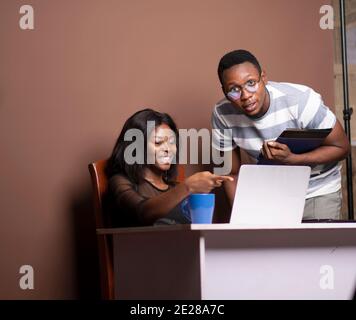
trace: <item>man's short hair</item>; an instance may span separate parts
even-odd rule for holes
[[[228,69],[236,65],[243,64],[241,63],[249,62],[253,64],[257,69],[260,75],[262,71],[262,70],[260,65],[257,59],[253,54],[248,51],[240,49],[241,50],[236,50],[228,53],[224,55],[221,59],[219,63],[218,70],[218,74],[221,84],[223,84],[223,72]]]

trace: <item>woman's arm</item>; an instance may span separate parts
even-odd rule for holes
[[[199,172],[187,178],[183,183],[179,184],[170,190],[159,195],[148,199],[142,196],[134,189],[132,184],[125,178],[120,179],[125,181],[116,182],[112,188],[116,201],[119,206],[123,206],[136,215],[141,222],[146,225],[151,225],[157,220],[164,217],[176,206],[190,194],[195,193],[208,193],[216,187],[220,187],[224,181],[232,181],[232,177],[215,175],[209,172]]]
[[[170,211],[190,194],[195,193],[210,193],[213,189],[222,185],[223,181],[232,181],[231,177],[215,175],[209,172],[199,172],[187,178],[183,183],[179,184],[170,190],[159,195],[146,200],[143,204],[140,210],[140,217],[145,224],[152,224],[157,220],[167,215]]]

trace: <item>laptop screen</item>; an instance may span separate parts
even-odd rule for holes
[[[280,166],[270,165],[243,165],[240,169],[236,191],[230,220],[230,224],[262,226],[266,225],[271,226],[293,226],[301,223],[303,215],[305,200],[310,174],[310,167],[304,166],[288,166],[284,165]]]

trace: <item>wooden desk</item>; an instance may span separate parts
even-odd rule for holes
[[[163,226],[125,229],[97,229],[98,234],[109,234],[113,235],[114,267],[116,290],[116,297],[120,299],[352,299],[356,286],[356,223],[305,223],[293,228],[277,227],[238,227],[228,224]]]

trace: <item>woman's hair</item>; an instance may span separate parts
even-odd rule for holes
[[[147,138],[151,132],[148,132],[148,121],[155,121],[155,127],[165,124],[169,126],[176,136],[176,144],[177,148],[176,159],[164,176],[165,183],[173,183],[177,175],[176,163],[178,163],[178,155],[179,151],[178,140],[178,131],[176,125],[173,120],[168,114],[155,111],[151,109],[144,109],[133,114],[125,123],[117,140],[111,155],[108,161],[108,165],[106,171],[107,175],[109,178],[116,174],[123,174],[131,181],[137,185],[142,178],[144,169],[147,165]],[[126,163],[124,155],[126,148],[135,141],[125,141],[124,137],[125,137],[126,132],[131,129],[138,129],[143,134],[144,140],[144,150],[135,150],[143,154],[144,164],[137,163],[131,164]]]

